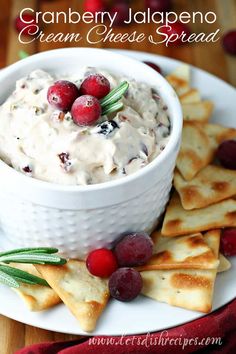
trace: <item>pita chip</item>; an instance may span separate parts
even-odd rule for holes
[[[180,199],[177,193],[174,193],[167,208],[164,218],[163,226],[161,231],[162,235],[167,236],[174,236],[185,235],[200,232],[217,228],[230,227],[236,226],[236,200],[232,199],[228,199],[209,206],[201,209],[189,210],[185,210],[182,206]]]
[[[218,124],[209,124],[209,123],[205,125],[204,126],[203,128],[204,130],[208,136],[213,146],[214,146],[216,150],[217,148],[224,140],[235,139],[236,137],[236,129],[223,126],[222,126]]]
[[[178,171],[175,171],[174,178],[174,185],[180,196],[182,205],[184,209],[189,210],[207,207],[207,206],[218,202],[228,198],[233,197],[236,193],[236,171],[231,170],[223,168],[219,166],[209,165],[203,169],[190,181],[186,181],[181,175]]]
[[[214,149],[211,143],[209,138],[202,127],[192,122],[185,122],[184,124],[182,136],[182,142],[179,154],[177,160],[177,167],[183,177],[187,180],[191,180],[200,170],[206,166],[212,161],[214,154]]]
[[[220,252],[219,257],[219,265],[217,271],[219,273],[229,270],[231,268],[231,264],[229,260],[222,254]]]
[[[87,270],[85,262],[74,260],[69,260],[65,265],[61,266],[37,265],[36,268],[43,277],[50,285],[78,320],[83,330],[89,332],[94,330],[98,319],[106,306],[109,299],[108,280],[93,276]]]
[[[183,114],[184,120],[189,121],[193,121],[197,123],[207,123],[211,117],[212,114],[214,109],[214,105],[212,101],[206,101],[208,100],[204,101],[191,103],[182,103]]]
[[[184,64],[180,66],[174,71],[166,77],[167,80],[175,90],[180,97],[182,95],[189,91],[190,81],[190,66],[186,64]]]
[[[158,301],[167,303],[171,305],[180,307],[195,311],[207,313],[211,311],[215,279],[216,277],[216,270],[206,270],[198,269],[194,270],[184,269],[179,270],[154,270],[141,272],[143,283],[142,294]],[[204,237],[207,243],[214,245],[213,253],[218,257],[220,238],[220,234],[219,230],[212,230],[209,236],[207,232]]]
[[[160,232],[158,231],[153,233],[152,237],[154,244],[154,253],[151,259],[144,265],[136,268],[139,271],[143,271],[159,269],[216,269],[219,263],[218,258],[216,258],[211,249],[206,242],[202,234],[200,233],[197,234],[170,238],[162,236]]]
[[[19,288],[13,289],[22,299],[25,303],[29,310],[34,311],[40,311],[48,309],[56,305],[61,302],[61,300],[54,290],[49,287],[41,285],[32,285],[21,283]],[[9,264],[13,267],[29,273],[35,276],[42,277],[32,264],[21,264],[15,263],[13,264]]]
[[[210,247],[213,253],[218,260],[219,256],[220,239],[221,235],[221,229],[215,229],[208,231],[203,234],[204,239],[209,247]],[[219,266],[219,263],[218,264]]]
[[[179,97],[182,104],[188,104],[197,103],[201,101],[201,98],[200,93],[197,89],[191,88],[191,89]]]
[[[215,256],[219,258],[219,264],[217,269],[217,273],[223,272],[228,270],[231,268],[231,264],[227,258],[221,253],[218,252],[217,254],[216,250],[220,247],[218,247],[218,236],[219,238],[221,234],[221,230],[211,230],[204,234],[205,239],[208,245],[214,252]]]

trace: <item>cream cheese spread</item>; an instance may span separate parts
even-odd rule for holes
[[[157,92],[145,83],[138,82],[134,79],[114,75],[100,69],[92,68],[84,68],[74,76],[56,77],[42,70],[35,70],[25,77],[17,81],[15,90],[0,108],[0,158],[15,169],[31,177],[58,184],[84,185],[100,183],[127,176],[141,169],[157,157],[166,146],[170,135],[170,122],[168,116],[168,109]],[[116,87],[124,80],[128,81],[129,85],[128,91],[123,99],[124,107],[121,111],[100,118],[96,125],[85,127],[81,127],[75,124],[70,113],[56,110],[47,101],[47,90],[56,80],[65,79],[75,83],[79,87],[84,78],[93,73],[100,73],[108,79],[112,88]]]

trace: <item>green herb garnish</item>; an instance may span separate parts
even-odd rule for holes
[[[129,87],[129,83],[127,81],[123,81],[118,87],[114,89],[100,101],[100,102],[102,109],[102,115],[105,115],[119,110],[124,107],[123,106],[122,102],[119,102],[123,96],[124,96],[127,91]]]
[[[102,115],[107,115],[116,111],[118,111],[124,107],[122,106],[124,106],[122,102],[117,102],[115,103],[110,105],[104,108],[102,112]]]
[[[0,265],[0,272],[3,273],[8,276],[13,278],[13,279],[16,283],[20,282],[32,285],[41,285],[48,286],[48,283],[43,279],[39,277],[33,275],[27,272],[10,266],[4,265]],[[17,284],[17,288],[19,285],[20,284]]]
[[[55,254],[59,250],[55,248],[51,248],[43,247],[41,248],[27,248],[17,249],[0,253],[0,282],[11,287],[16,288],[20,287],[20,283],[24,283],[34,285],[41,285],[48,286],[48,283],[43,279],[16,268],[7,265],[5,264],[12,263],[40,264],[55,265],[62,265],[66,263],[66,260]]]

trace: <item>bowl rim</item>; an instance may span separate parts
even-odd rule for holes
[[[63,53],[76,51],[85,52],[95,52],[102,52],[106,55],[118,57],[126,60],[131,63],[141,66],[156,76],[162,86],[166,86],[171,93],[170,97],[171,103],[174,107],[175,115],[171,117],[172,129],[169,140],[164,150],[148,164],[141,169],[127,176],[113,180],[89,185],[70,185],[59,184],[29,177],[16,170],[0,159],[0,167],[5,169],[10,174],[12,178],[26,182],[29,186],[46,190],[62,192],[71,192],[102,191],[131,183],[135,180],[141,178],[163,163],[176,145],[178,145],[182,130],[183,121],[182,110],[180,102],[175,91],[164,77],[146,64],[138,60],[116,52],[105,49],[85,47],[72,47],[68,48],[63,48],[55,49],[34,54],[24,59],[12,64],[3,70],[3,71],[0,75],[0,81],[5,78],[13,71],[39,59],[47,59],[48,56],[59,55],[63,55]]]

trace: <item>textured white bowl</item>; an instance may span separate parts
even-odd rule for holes
[[[54,246],[58,248],[63,255],[70,257],[84,257],[92,249],[102,247],[111,247],[121,234],[131,231],[145,231],[150,232],[156,226],[159,217],[163,211],[167,202],[172,183],[173,171],[180,144],[182,127],[182,111],[176,94],[164,78],[149,67],[140,62],[112,52],[98,49],[80,48],[70,48],[50,51],[35,55],[11,65],[0,74],[0,84],[3,89],[0,94],[1,104],[13,90],[16,80],[33,70],[40,68],[53,73],[75,73],[78,68],[85,65],[100,67],[112,72],[133,77],[138,81],[145,82],[158,91],[168,107],[172,130],[170,140],[164,151],[150,164],[139,171],[127,177],[106,183],[86,186],[65,186],[53,184],[27,177],[0,161],[1,180],[0,187],[0,217],[1,225],[8,240],[8,245],[12,247]]]

